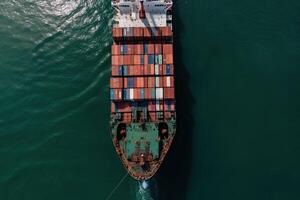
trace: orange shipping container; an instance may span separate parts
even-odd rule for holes
[[[113,28],[113,37],[122,37],[123,35],[123,33],[121,32],[123,32],[122,29],[123,28]]]
[[[148,77],[147,80],[147,87],[152,88],[150,87],[155,87],[155,77]]]
[[[112,65],[122,65],[123,63],[123,56],[121,55],[112,55]]]
[[[175,101],[170,100],[168,101],[164,101],[164,111],[175,111]]]
[[[145,87],[145,83],[144,79],[146,78],[143,77],[136,77],[134,83],[135,81],[136,86],[135,84],[135,87],[140,88],[144,88]]]
[[[173,54],[163,54],[163,64],[173,64]]]
[[[110,78],[110,88],[115,89],[119,89],[123,87],[123,78],[118,78],[112,77],[114,78]]]
[[[134,60],[133,62],[133,56],[131,55],[124,55],[123,58],[123,63],[121,63],[125,65],[129,65],[133,64]]]
[[[163,54],[173,54],[173,44],[163,44]]]
[[[134,30],[134,37],[143,37],[143,28],[141,27],[135,27]]]
[[[154,64],[149,64],[151,65],[145,65],[144,68],[144,75],[154,75],[155,71],[154,68]]]
[[[134,54],[138,54],[139,55],[144,54],[144,48],[143,44],[138,44],[134,45]]]
[[[160,88],[158,87],[163,87],[163,77],[161,77],[157,76],[156,78],[155,76],[155,87]]]
[[[114,45],[116,44],[112,45],[112,50],[111,48],[112,52],[112,55],[120,55],[121,53],[120,49],[120,45]]]

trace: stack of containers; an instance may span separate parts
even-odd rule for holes
[[[156,28],[146,28],[137,27],[133,28],[113,28],[114,43],[112,46],[112,68],[110,84],[110,94],[112,103],[111,108],[112,113],[121,113],[123,121],[127,123],[131,122],[132,112],[134,107],[147,107],[150,121],[154,121],[161,120],[163,116],[166,119],[170,118],[175,110],[174,76],[173,53],[173,45],[168,39],[172,38],[172,32],[170,27]]]

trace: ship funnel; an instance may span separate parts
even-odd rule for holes
[[[139,17],[141,19],[145,19],[146,17],[145,11],[144,8],[144,1],[140,1],[141,6],[140,4]]]

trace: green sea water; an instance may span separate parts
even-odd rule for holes
[[[225,0],[176,0],[174,8],[176,90],[178,114],[178,132],[169,154],[158,173],[149,183],[148,189],[143,189],[139,183],[127,177],[110,198],[116,200],[151,199],[174,200],[300,200],[300,194],[300,35],[300,1],[266,0],[247,0],[243,1]],[[113,148],[109,134],[109,91],[111,28],[113,11],[108,0],[0,0],[0,200],[104,200],[123,177],[125,172]]]

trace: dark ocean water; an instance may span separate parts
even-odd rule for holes
[[[126,178],[111,199],[115,199],[210,200],[300,200],[300,194],[300,39],[300,1],[266,0],[257,1],[209,0],[177,0],[175,4],[175,51],[178,118],[178,132],[172,149],[158,174],[149,184],[149,188],[144,190],[130,178]],[[113,148],[109,135],[109,112],[108,89],[110,69],[111,21],[113,11],[108,0],[0,0],[0,200],[104,200],[125,173]]]

